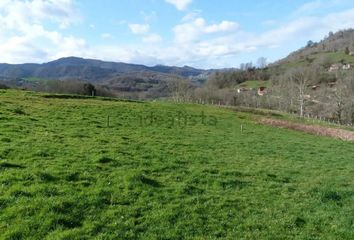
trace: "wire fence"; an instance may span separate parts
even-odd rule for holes
[[[297,113],[284,111],[268,109],[265,109],[257,107],[252,108],[252,107],[228,105],[223,103],[222,101],[209,100],[197,99],[186,100],[180,99],[174,99],[173,102],[182,103],[191,103],[205,105],[209,105],[226,107],[230,107],[230,108],[234,107],[240,110],[240,109],[236,107],[243,107],[252,109],[263,110],[270,112],[274,111],[275,112],[286,114],[290,116],[295,119],[300,119],[304,120],[309,123],[316,124],[324,124],[341,127],[348,127],[352,128],[354,127],[354,123],[341,123],[340,121],[333,118],[315,115],[313,114],[307,113],[302,116],[301,116]]]

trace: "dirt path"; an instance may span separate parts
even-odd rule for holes
[[[338,129],[327,127],[316,125],[308,125],[299,123],[295,123],[282,120],[271,119],[267,118],[264,118],[259,121],[260,123],[274,126],[289,129],[295,130],[317,135],[331,137],[343,140],[350,141],[354,141],[354,132],[342,129]]]

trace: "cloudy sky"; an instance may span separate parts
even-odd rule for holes
[[[290,52],[304,46],[308,40],[319,41],[331,31],[349,28],[354,28],[354,0],[282,0],[259,0],[255,1],[233,0],[0,0],[0,62],[13,63],[35,62],[40,63],[57,59],[62,57],[73,56],[151,65],[162,64],[182,66],[187,65],[203,68],[238,67],[241,62],[255,61],[262,56],[267,58],[270,62],[286,56]]]

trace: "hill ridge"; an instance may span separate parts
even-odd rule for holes
[[[71,56],[69,57],[60,58],[56,60],[40,64],[33,63],[15,64],[0,63],[0,76],[4,78],[10,78],[15,79],[20,78],[33,77],[53,79],[60,79],[75,78],[88,81],[99,81],[106,80],[117,74],[128,73],[148,72],[153,73],[162,73],[176,75],[183,77],[197,76],[207,72],[207,70],[199,69],[187,66],[182,67],[159,65],[153,66],[151,67],[140,64],[135,64],[120,62],[106,61],[95,59],[89,59]]]

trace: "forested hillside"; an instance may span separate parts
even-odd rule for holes
[[[354,124],[354,102],[352,97],[354,93],[354,55],[353,51],[354,33],[352,29],[329,34],[326,38],[318,43],[309,41],[305,47],[291,54],[285,58],[264,68],[249,67],[245,69],[231,72],[217,73],[210,76],[208,82],[202,87],[195,90],[193,96],[197,99],[203,99],[208,103],[219,103],[229,105],[240,105],[250,107],[274,109],[293,113],[301,116],[310,115],[316,118],[325,119],[343,124]]]
[[[314,42],[309,40],[306,46],[292,53],[287,57],[277,62],[275,65],[293,62],[297,62],[305,60],[309,58],[310,60],[312,55],[312,59],[319,57],[324,53],[346,53],[347,55],[352,52],[354,53],[354,30],[351,29],[339,31],[335,33],[331,32],[325,38],[319,42]],[[354,62],[352,59],[351,62]]]

